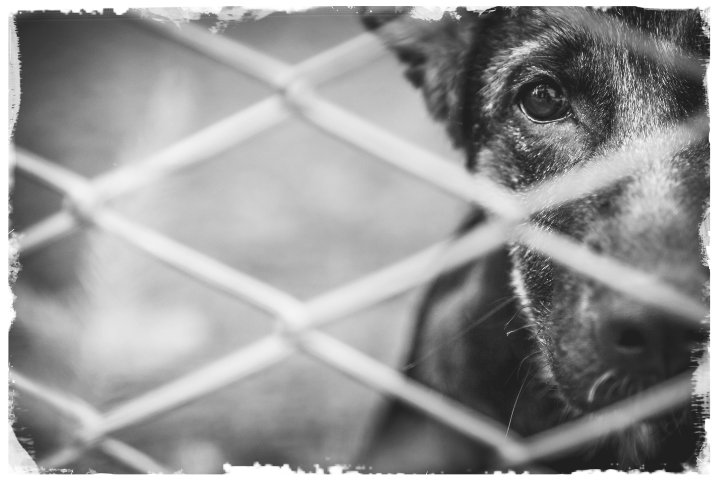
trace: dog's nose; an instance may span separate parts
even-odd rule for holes
[[[692,365],[692,352],[708,335],[702,328],[692,328],[680,323],[676,319],[660,316],[651,316],[644,318],[626,316],[607,318],[600,322],[598,334],[602,349],[606,354],[607,359],[614,367],[625,371],[651,375],[665,378],[684,371]]]

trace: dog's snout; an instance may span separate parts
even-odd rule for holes
[[[667,316],[654,315],[645,317],[617,316],[602,320],[598,326],[598,336],[607,361],[612,364],[613,368],[627,372],[664,378],[680,373],[691,366],[692,351],[705,337],[701,328],[694,328]]]

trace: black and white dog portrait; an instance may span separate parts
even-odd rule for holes
[[[384,6],[262,10],[239,7],[15,12],[11,27],[10,299],[9,306],[10,421],[19,470],[49,473],[223,473],[238,468],[340,469],[369,473],[567,473],[589,470],[703,472],[708,460],[710,297],[708,240],[710,201],[709,11],[695,9],[547,7],[436,8]]]

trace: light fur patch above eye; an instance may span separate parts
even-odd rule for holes
[[[505,85],[505,79],[518,67],[534,56],[535,53],[543,47],[538,40],[529,40],[517,46],[509,49],[495,57],[499,60],[488,66],[484,78],[483,96],[488,100],[482,110],[486,115],[490,115],[497,107],[498,100],[502,98],[506,92]]]

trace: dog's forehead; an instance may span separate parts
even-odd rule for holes
[[[704,34],[702,18],[697,11],[658,11],[638,9],[609,9],[605,10],[574,8],[522,8],[505,18],[504,31],[497,36],[504,37],[498,46],[506,51],[499,56],[505,64],[503,70],[508,71],[521,64],[530,61],[550,63],[566,60],[569,55],[583,53],[598,56],[597,61],[604,61],[606,57],[628,55],[647,58],[660,65],[676,63],[680,59],[705,59],[709,53],[709,44]],[[593,61],[593,56],[585,56],[584,61]]]
[[[547,75],[553,77],[575,94],[593,94],[593,104],[615,105],[617,113],[624,110],[637,114],[638,101],[647,107],[655,106],[657,118],[671,116],[670,111],[680,106],[691,111],[701,99],[695,94],[684,100],[681,92],[701,91],[708,42],[703,30],[702,16],[696,11],[657,11],[637,9],[520,8],[505,15],[504,20],[493,25],[499,30],[492,35],[493,43],[488,45],[494,52],[482,72],[480,85],[484,102],[480,107],[486,115],[491,115],[512,96],[513,89],[534,77]],[[664,94],[665,104],[654,100]],[[639,78],[646,79],[643,85],[638,84]]]
[[[596,45],[606,47],[617,47],[631,50],[654,49],[656,54],[679,55],[703,57],[709,53],[709,47],[705,33],[705,23],[697,10],[652,10],[636,8],[610,8],[606,9],[568,8],[520,8],[508,19],[525,32],[525,37],[533,37],[545,45],[563,47],[583,45]]]

